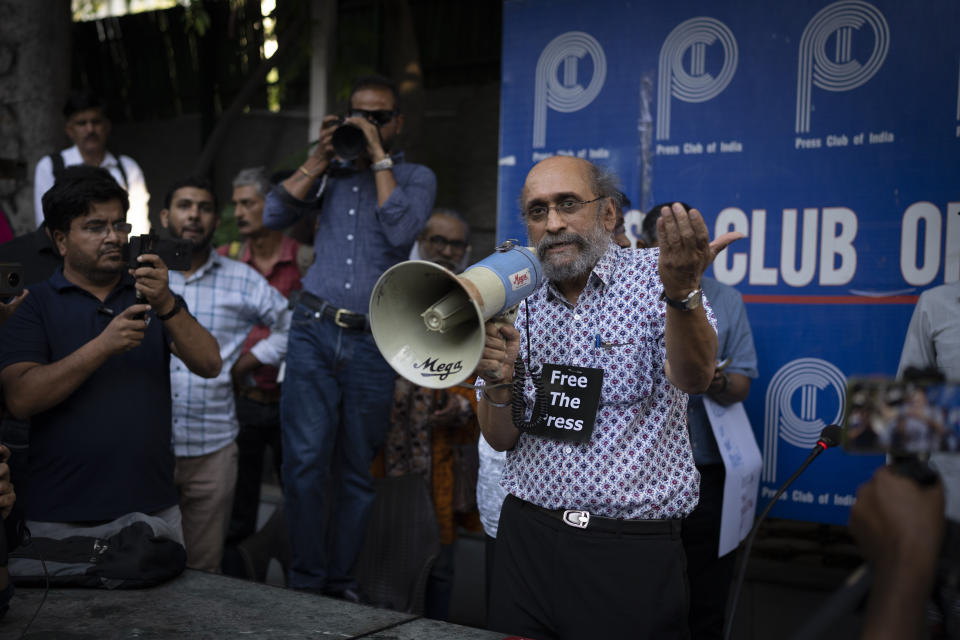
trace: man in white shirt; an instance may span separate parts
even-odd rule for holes
[[[74,145],[59,152],[41,158],[36,167],[34,183],[34,211],[37,227],[44,221],[41,197],[53,186],[57,175],[64,167],[83,164],[105,168],[128,193],[129,205],[126,221],[132,225],[131,236],[149,233],[148,209],[149,195],[142,170],[132,158],[123,155],[117,156],[108,151],[106,147],[111,125],[102,100],[89,90],[72,93],[63,110],[66,119],[65,132]]]

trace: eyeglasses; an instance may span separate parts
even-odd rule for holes
[[[347,115],[349,117],[361,117],[380,127],[384,126],[391,122],[397,114],[397,110],[376,110],[350,109]]]
[[[576,213],[581,210],[584,206],[606,198],[604,195],[591,200],[585,201],[580,201],[569,198],[562,200],[554,205],[538,204],[528,207],[524,215],[528,220],[535,221],[542,221],[547,217],[551,209],[555,209],[559,215],[571,215]]]
[[[427,242],[431,244],[440,251],[449,246],[452,250],[460,252],[465,251],[468,245],[464,240],[451,240],[441,235],[435,235],[427,238]]]
[[[92,235],[106,237],[111,229],[119,235],[128,235],[132,229],[132,224],[118,221],[111,224],[104,222],[93,222],[82,227],[83,231]]]

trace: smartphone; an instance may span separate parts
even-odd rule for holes
[[[185,271],[190,269],[191,259],[192,243],[188,240],[164,237],[152,233],[131,237],[128,244],[124,248],[124,258],[133,270],[142,265],[137,259],[141,254],[154,254],[160,256],[169,271]]]
[[[24,281],[22,275],[22,264],[15,262],[9,263],[0,263],[0,300],[6,300],[18,296],[23,292],[24,286]]]
[[[842,442],[848,452],[871,454],[888,454],[902,456],[940,452],[960,452],[960,382],[941,382],[918,380],[897,380],[889,378],[851,378],[847,386]]]

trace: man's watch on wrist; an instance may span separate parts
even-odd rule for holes
[[[701,306],[702,288],[697,288],[681,300],[677,301],[667,297],[665,291],[660,294],[660,300],[665,302],[670,306],[680,310],[687,311],[695,310]]]
[[[166,321],[175,316],[179,311],[185,307],[185,303],[182,297],[178,295],[174,295],[174,305],[171,310],[164,314],[157,314],[157,318],[161,321]]]
[[[376,162],[371,165],[371,169],[375,172],[391,169],[393,166],[393,162],[390,156],[386,156],[386,157]]]

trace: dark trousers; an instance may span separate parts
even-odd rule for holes
[[[611,532],[575,528],[513,496],[508,496],[503,506],[498,528],[489,621],[492,630],[537,639],[623,638],[660,640],[689,638],[687,627],[688,599],[685,561],[680,535],[680,523],[650,523],[650,532],[636,530]]]
[[[484,582],[485,586],[485,613],[486,627],[490,629],[490,607],[492,588],[492,583],[493,569],[495,562],[495,552],[496,538],[486,535],[485,536],[485,578]]]
[[[691,636],[694,640],[717,639],[722,638],[726,603],[733,574],[736,554],[732,551],[721,558],[717,557],[719,542],[725,472],[722,464],[697,466],[701,475],[699,504],[683,524],[682,540],[687,559],[687,574],[690,587],[690,611],[689,620]]]
[[[270,447],[274,467],[279,475],[282,457],[279,403],[262,403],[237,395],[236,408],[240,427],[237,439],[238,451],[238,472],[233,507],[226,540],[226,546],[234,546],[255,533],[262,481],[265,450]]]

